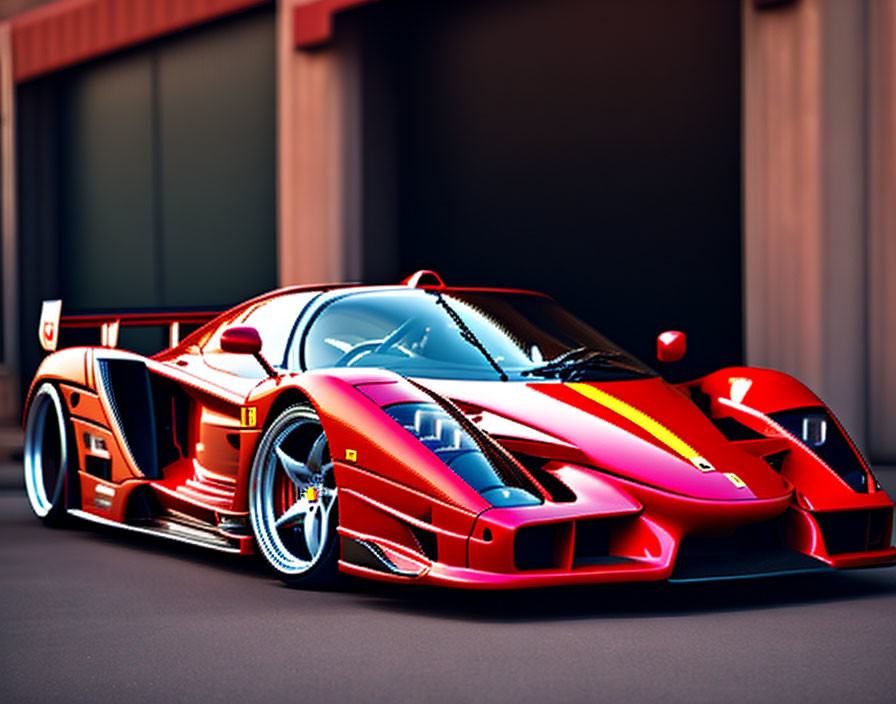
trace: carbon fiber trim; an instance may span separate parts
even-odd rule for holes
[[[405,577],[417,577],[421,573],[411,571],[401,570],[392,562],[380,547],[374,543],[347,537],[342,537],[342,559],[346,562],[377,571]]]

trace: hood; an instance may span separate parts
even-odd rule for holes
[[[791,491],[790,484],[766,463],[729,442],[684,393],[658,378],[594,383],[453,381],[422,379],[417,381],[441,395],[451,399],[480,421],[481,427],[498,439],[513,438],[539,443],[549,458],[570,459],[630,480],[682,495],[709,500],[747,500],[779,497]]]

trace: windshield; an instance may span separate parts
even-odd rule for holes
[[[350,293],[336,297],[318,311],[299,343],[302,366],[307,369],[334,367],[379,367],[412,377],[482,380],[503,378],[520,379],[557,378],[576,381],[626,379],[657,375],[650,368],[635,359],[547,297],[535,294],[480,291],[448,291],[409,289]]]

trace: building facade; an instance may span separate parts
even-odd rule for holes
[[[35,329],[40,299],[61,297],[67,310],[224,305],[277,285],[338,280],[397,281],[417,268],[435,268],[450,283],[511,285],[546,290],[639,356],[650,358],[656,332],[671,327],[688,331],[691,349],[684,362],[663,372],[677,379],[744,362],[790,371],[822,394],[875,461],[896,461],[896,442],[886,431],[896,409],[896,286],[886,274],[896,262],[896,70],[896,4],[891,0],[794,0],[787,2],[692,0],[476,0],[282,0],[276,3],[247,0],[55,0],[10,14],[0,26],[2,83],[4,406],[15,414],[25,379],[40,359]],[[124,342],[151,349],[160,342],[147,335]]]

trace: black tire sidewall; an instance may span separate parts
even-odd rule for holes
[[[53,407],[45,422],[55,426],[51,432],[60,432],[61,442],[65,444],[61,449],[66,460],[60,468],[51,496],[47,495],[51,507],[47,514],[40,519],[49,527],[63,527],[68,521],[67,509],[77,507],[80,495],[77,472],[77,460],[73,453],[77,451],[73,438],[73,432],[63,394],[57,384],[44,381],[38,389],[30,405],[26,423],[31,424],[36,406],[44,392],[44,388],[48,386],[55,392],[55,399],[51,398],[50,402]],[[47,493],[47,487],[43,486],[44,492]],[[58,428],[61,421],[62,429]],[[58,401],[58,414],[56,407]],[[48,432],[46,425],[44,431]]]

